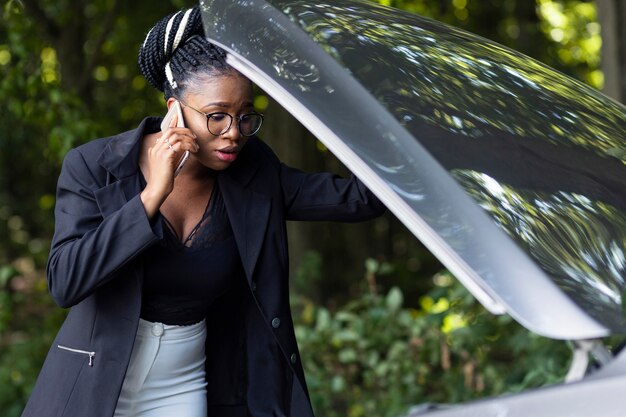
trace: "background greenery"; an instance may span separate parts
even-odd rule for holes
[[[399,415],[410,405],[425,402],[455,402],[560,381],[570,360],[569,345],[532,335],[508,318],[489,316],[400,223],[390,215],[361,225],[293,224],[289,226],[296,331],[315,408],[319,416]],[[149,87],[138,71],[136,60],[137,49],[151,25],[172,10],[193,5],[192,1],[50,0],[8,0],[1,3],[0,30],[0,96],[4,105],[0,115],[0,372],[0,416],[19,416],[51,341],[65,314],[47,295],[44,270],[53,228],[54,189],[61,161],[68,149],[86,141],[133,128],[145,115],[165,113],[161,95]],[[569,0],[420,0],[386,1],[380,3],[413,11],[469,30],[518,50],[601,89],[604,80],[600,65],[601,35],[596,2]],[[345,173],[345,168],[299,124],[260,90],[254,103],[270,120],[262,135],[286,162],[307,170],[329,170]]]

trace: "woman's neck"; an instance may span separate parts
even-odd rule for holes
[[[176,178],[176,181],[183,181],[189,183],[201,183],[205,184],[208,182],[213,182],[217,177],[218,172],[205,166],[192,156],[191,155]]]

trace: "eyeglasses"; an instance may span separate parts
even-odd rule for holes
[[[215,136],[219,136],[224,134],[230,130],[233,120],[233,116],[225,112],[221,112],[205,113],[188,105],[181,100],[179,100],[183,105],[203,115],[207,118],[207,128],[210,133]],[[258,132],[262,124],[264,116],[259,113],[254,112],[240,115],[237,120],[238,128],[241,135],[246,136],[251,136]]]

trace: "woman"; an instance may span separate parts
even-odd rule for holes
[[[140,49],[139,62],[143,73],[153,86],[164,92],[168,108],[180,104],[185,127],[178,127],[178,116],[160,133],[161,118],[145,118],[136,129],[112,137],[95,140],[68,152],[58,181],[55,232],[47,270],[50,291],[57,303],[71,310],[51,348],[23,416],[107,416],[203,416],[312,416],[288,304],[288,267],[285,220],[363,221],[379,215],[386,209],[355,177],[345,179],[329,174],[308,174],[281,164],[269,148],[254,136],[263,118],[253,111],[251,82],[225,63],[225,52],[203,40],[200,12],[195,8],[167,16],[151,29]],[[174,173],[185,150],[191,155],[178,176]]]

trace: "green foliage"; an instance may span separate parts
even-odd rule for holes
[[[318,285],[322,278],[321,270],[322,264],[322,259],[321,254],[315,251],[307,251],[304,255],[299,267],[291,279],[293,287],[297,289],[298,292],[310,294],[316,292],[315,287]]]
[[[543,338],[529,332],[506,316],[496,317],[485,311],[463,287],[445,272],[435,276],[433,289],[419,300],[419,308],[404,307],[403,293],[398,287],[392,287],[383,297],[366,292],[332,312],[302,296],[294,297],[293,307],[296,312],[296,333],[316,415],[330,416],[398,416],[412,405],[428,402],[453,403],[560,382],[564,375],[572,353],[566,343]]]
[[[551,42],[548,52],[553,60],[559,63],[560,69],[565,67],[577,77],[599,89],[603,88],[604,78],[600,66],[601,47],[602,43],[600,32],[600,26],[598,22],[597,9],[595,2],[575,0],[560,1],[548,0],[538,0],[537,11],[541,19],[540,29]]]
[[[136,63],[136,54],[146,28],[167,13],[184,5],[179,1],[144,4],[124,3],[118,0],[96,0],[88,3],[61,1],[8,1],[3,2],[0,11],[0,91],[4,106],[0,116],[0,284],[0,415],[4,417],[19,416],[31,389],[48,348],[65,314],[64,310],[56,308],[48,294],[43,274],[53,228],[54,192],[61,160],[69,148],[98,137],[130,128],[147,115],[161,113],[163,106],[162,98],[141,79]]]
[[[0,268],[0,388],[0,414],[4,417],[19,417],[31,391],[46,353],[65,315],[65,311],[56,307],[49,296],[46,284],[41,271],[36,269],[32,261],[27,258],[15,260],[14,265]]]
[[[524,53],[557,69],[575,78],[582,80],[599,89],[603,87],[603,75],[600,69],[600,51],[601,45],[600,26],[598,22],[596,2],[587,0],[493,0],[489,1],[463,0],[446,0],[442,1],[424,0],[372,0],[378,3],[403,9],[445,22],[496,41]]]
[[[163,113],[164,103],[160,94],[146,84],[139,72],[136,55],[146,27],[181,5],[177,0],[175,6],[166,2],[143,4],[127,4],[118,0],[99,0],[87,3],[65,1],[21,1],[9,0],[1,3],[0,20],[0,95],[3,99],[3,110],[0,114],[0,170],[0,223],[16,218],[22,219],[19,233],[0,225],[0,265],[9,263],[12,259],[29,254],[32,245],[45,251],[53,228],[54,191],[61,161],[68,149],[84,142],[131,128],[147,115]]]
[[[54,306],[47,293],[43,272],[53,228],[54,190],[62,157],[71,146],[134,127],[146,115],[163,113],[162,96],[143,81],[136,64],[136,51],[150,25],[173,10],[197,3],[185,0],[159,2],[108,0],[77,2],[65,0],[18,1],[5,0],[0,11],[0,93],[4,106],[0,116],[0,371],[0,417],[19,416],[52,340],[66,312]],[[506,317],[491,317],[446,273],[434,275],[433,283],[419,277],[431,275],[436,264],[412,236],[388,233],[394,269],[382,260],[368,260],[365,265],[366,278],[356,289],[349,302],[338,308],[295,295],[296,329],[314,405],[319,416],[396,415],[411,404],[427,401],[454,402],[559,381],[570,355],[568,346],[532,335]],[[439,19],[503,43],[599,87],[602,76],[597,71],[599,38],[593,2],[570,0],[492,0],[486,3],[472,0],[379,0],[384,3]],[[314,297],[322,285],[336,290],[337,272],[325,274],[320,271],[324,260],[337,253],[310,253],[293,279],[298,293]],[[43,22],[28,6],[35,4],[47,18]],[[259,109],[268,105],[259,95]]]

